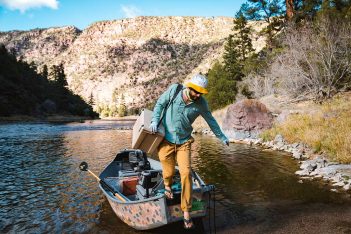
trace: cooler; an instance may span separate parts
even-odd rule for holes
[[[162,141],[164,137],[164,133],[165,131],[163,126],[161,123],[158,129],[158,133],[152,134],[150,127],[153,112],[147,109],[143,109],[143,110],[138,118],[135,123],[133,127],[132,148],[136,149],[140,149],[148,154],[153,154],[156,150],[159,145]]]
[[[124,178],[126,179],[121,180],[121,186],[122,194],[126,196],[131,195],[137,194],[136,193],[136,186],[138,182],[138,177],[130,177],[128,178]]]

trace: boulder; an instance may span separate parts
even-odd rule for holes
[[[222,127],[224,132],[231,138],[237,139],[250,138],[257,138],[259,133],[271,127],[273,122],[273,116],[266,106],[257,100],[253,99],[245,99],[229,106],[223,121]]]

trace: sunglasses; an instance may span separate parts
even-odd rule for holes
[[[192,88],[188,88],[191,90],[195,93],[201,95],[203,94],[197,91]]]

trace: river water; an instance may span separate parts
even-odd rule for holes
[[[125,121],[88,121],[84,123],[56,124],[35,124],[21,123],[0,125],[0,170],[1,174],[0,189],[0,233],[138,233],[121,222],[115,215],[99,189],[96,180],[89,174],[78,169],[80,161],[87,161],[91,171],[99,174],[121,149],[130,148],[132,132],[126,129],[133,125],[133,121]],[[260,148],[239,144],[232,144],[228,147],[223,145],[215,138],[203,136],[196,136],[192,149],[192,161],[193,167],[205,181],[216,185],[216,228],[218,233],[351,233],[351,205],[350,194],[345,192],[330,192],[331,187],[320,181],[302,180],[293,174],[298,168],[298,163],[285,153],[264,151]],[[143,233],[183,233],[181,222]],[[209,218],[196,221],[196,233],[209,233]]]

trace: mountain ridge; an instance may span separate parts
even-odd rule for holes
[[[0,42],[10,51],[27,62],[35,62],[40,72],[44,64],[50,66],[62,63],[64,66],[69,88],[75,93],[81,95],[86,101],[91,96],[94,100],[96,105],[103,108],[111,106],[125,105],[129,108],[142,108],[153,103],[162,91],[171,83],[182,82],[197,72],[206,73],[216,59],[221,59],[226,37],[232,32],[233,18],[227,17],[158,17],[149,16],[129,19],[100,21],[93,23],[82,31],[72,26],[24,31],[0,32]],[[263,24],[262,22],[251,22],[255,29],[253,43],[257,50],[263,47],[261,38],[257,34]]]

